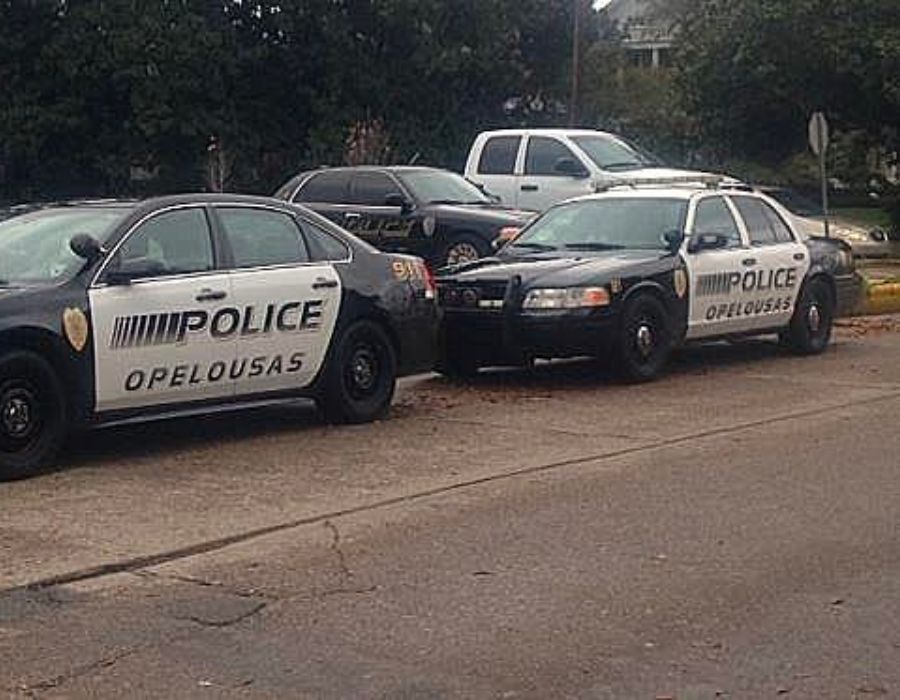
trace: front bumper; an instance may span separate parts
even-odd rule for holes
[[[617,327],[615,313],[609,308],[571,311],[536,313],[445,309],[439,338],[441,353],[453,356],[464,356],[483,364],[520,364],[532,358],[558,358],[600,355],[608,345]]]

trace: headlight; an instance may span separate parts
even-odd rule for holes
[[[523,308],[527,310],[554,310],[599,307],[609,306],[610,296],[608,290],[604,287],[574,287],[572,288],[554,288],[534,289],[528,292],[523,303]]]

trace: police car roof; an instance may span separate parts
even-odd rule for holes
[[[585,195],[567,200],[569,202],[614,199],[651,199],[655,198],[680,199],[689,199],[698,194],[712,194],[718,191],[697,184],[697,186],[687,186],[669,187],[651,186],[637,187],[623,186],[597,193]]]
[[[85,199],[19,204],[7,209],[13,210],[30,211],[63,208],[102,208],[135,209],[154,208],[181,204],[228,203],[261,204],[286,206],[284,201],[262,196],[222,193],[186,193],[153,197],[142,199],[131,198]]]
[[[618,139],[620,138],[615,134],[598,130],[588,129],[564,128],[510,128],[482,132],[482,135],[495,136],[519,136],[524,134],[552,136],[601,136]]]

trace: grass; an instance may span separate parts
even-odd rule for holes
[[[870,208],[855,207],[851,208],[834,208],[832,211],[833,216],[851,221],[866,226],[878,226],[887,228],[890,224],[890,218],[888,213],[882,209],[878,208]]]

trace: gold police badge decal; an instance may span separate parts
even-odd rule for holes
[[[65,335],[69,343],[77,352],[81,352],[86,346],[89,332],[89,326],[88,321],[83,311],[78,308],[66,308],[63,313],[63,327]]]
[[[679,298],[683,298],[687,291],[687,277],[684,268],[679,268],[674,271],[673,280],[674,291]]]

